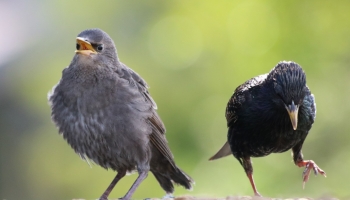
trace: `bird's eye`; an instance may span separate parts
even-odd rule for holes
[[[98,51],[102,51],[103,49],[103,45],[101,44],[102,45],[98,45],[97,48]]]
[[[79,50],[80,48],[80,44],[78,42],[76,45],[76,49]]]

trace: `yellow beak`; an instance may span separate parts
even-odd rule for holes
[[[286,108],[288,113],[291,120],[292,125],[294,130],[298,129],[297,128],[298,122],[298,111],[299,107],[293,103],[295,102],[293,101],[292,100],[292,104],[288,106],[285,105]]]
[[[87,55],[94,54],[98,53],[96,51],[89,42],[85,41],[85,39],[80,37],[77,37],[76,39],[78,45],[79,43],[79,50],[78,48],[75,52],[77,53]]]

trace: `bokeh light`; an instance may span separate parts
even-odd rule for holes
[[[161,66],[168,67],[172,69],[182,69],[187,67],[194,63],[198,58],[202,50],[202,43],[201,32],[197,25],[189,18],[182,17],[176,16],[171,16],[160,20],[153,26],[150,32],[150,36],[149,43],[151,53],[154,58]]]

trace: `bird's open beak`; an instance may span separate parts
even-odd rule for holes
[[[292,100],[292,104],[288,106],[286,104],[285,106],[289,115],[289,117],[290,117],[293,128],[295,130],[297,129],[298,121],[298,111],[299,107],[293,103],[295,102],[293,101]]]
[[[76,39],[77,43],[81,46],[80,47],[79,49],[75,51],[77,53],[86,55],[95,54],[97,53],[90,43],[84,40],[86,39],[79,37],[77,37]]]

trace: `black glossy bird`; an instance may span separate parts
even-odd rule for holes
[[[234,93],[227,104],[226,115],[228,130],[228,140],[224,145],[210,160],[214,160],[232,154],[241,163],[249,179],[256,196],[260,196],[256,188],[253,178],[253,169],[250,157],[259,157],[266,156],[272,153],[282,153],[292,148],[294,164],[300,167],[305,167],[303,174],[303,188],[309,177],[310,172],[313,168],[315,174],[319,173],[326,176],[326,173],[322,170],[311,160],[304,160],[301,149],[305,139],[314,122],[316,115],[316,106],[314,96],[310,91],[306,84],[306,76],[303,70],[297,63],[282,61],[277,64],[269,73],[252,78],[236,88]]]
[[[80,33],[76,39],[76,52],[69,66],[63,70],[61,79],[49,95],[49,99],[52,111],[51,116],[63,137],[78,154],[84,159],[89,159],[106,169],[110,168],[118,172],[115,178],[100,198],[105,200],[119,180],[129,172],[136,171],[140,174],[130,189],[122,199],[130,199],[132,195],[141,182],[147,177],[149,170],[153,173],[160,185],[166,191],[167,196],[171,196],[174,190],[173,183],[182,185],[187,189],[191,189],[193,180],[176,166],[165,136],[165,127],[156,111],[157,107],[149,93],[147,84],[138,74],[119,61],[113,40],[104,32],[99,29],[89,29]]]

